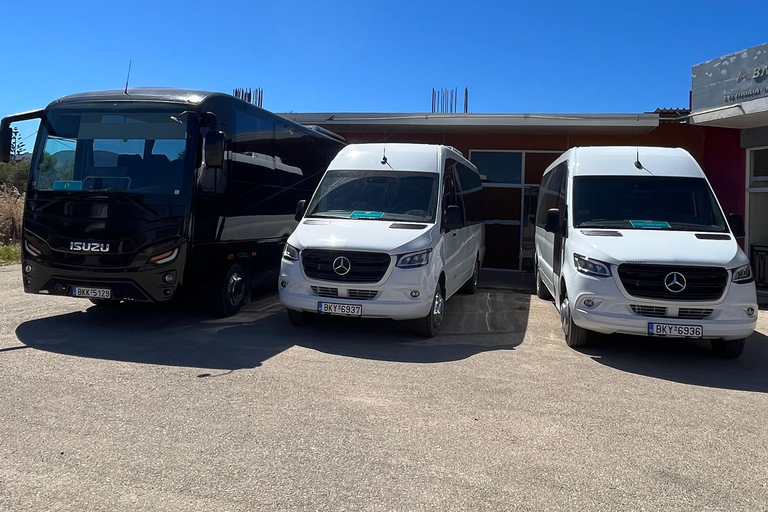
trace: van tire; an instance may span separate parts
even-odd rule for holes
[[[578,326],[574,323],[571,313],[569,300],[566,294],[561,305],[561,310],[560,314],[561,318],[561,325],[564,333],[567,346],[574,348],[586,347],[590,333],[591,332]]]
[[[553,301],[553,297],[550,293],[546,286],[543,282],[540,276],[540,271],[537,262],[534,265],[535,280],[536,294],[538,298],[544,300],[549,301]],[[538,259],[536,257],[536,262]]]
[[[229,317],[238,313],[244,302],[248,285],[248,277],[246,271],[243,266],[238,263],[234,263],[229,269],[225,277],[216,289],[210,301],[211,310],[216,316],[223,317]]]
[[[472,275],[463,285],[460,290],[461,293],[471,295],[476,293],[479,275],[479,260],[476,260],[474,266],[474,270]]]
[[[430,338],[435,336],[438,332],[439,326],[442,322],[444,315],[444,303],[445,305],[444,293],[439,283],[438,282],[433,298],[429,313],[427,316],[421,319],[417,320],[417,330],[419,335]]]
[[[290,309],[287,309],[287,314],[289,322],[293,325],[299,327],[304,327],[310,323],[309,313],[304,312]]]
[[[729,340],[716,339],[711,341],[712,349],[716,355],[724,358],[733,359],[737,358],[742,354],[745,347],[745,339]]]

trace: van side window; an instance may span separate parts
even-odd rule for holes
[[[566,188],[567,186],[567,162],[563,162],[550,172],[543,177],[540,192],[539,207],[537,211],[536,225],[540,227],[545,227],[547,213],[551,209],[556,208],[560,210],[561,215],[565,215]]]
[[[551,171],[543,176],[540,188],[536,216],[536,226],[544,228],[546,221],[546,217],[548,209],[548,196],[547,192],[549,183],[555,171]]]
[[[463,163],[457,162],[455,167],[459,187],[459,194],[464,207],[465,219],[465,225],[481,223],[484,221],[484,208],[482,186],[481,180],[479,174]]]

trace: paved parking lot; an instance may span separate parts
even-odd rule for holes
[[[129,305],[102,310],[85,301],[22,294],[19,266],[0,268],[0,510],[620,510],[768,510],[768,342],[768,323],[762,318],[742,357],[734,362],[713,358],[706,342],[609,337],[580,352],[564,345],[553,305],[528,295],[502,290],[483,290],[475,296],[456,296],[448,302],[443,334],[429,341],[415,337],[407,326],[395,322],[327,319],[307,328],[291,327],[274,293],[263,293],[237,317],[221,320],[173,309]]]

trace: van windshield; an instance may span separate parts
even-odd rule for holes
[[[335,170],[327,172],[321,182],[307,209],[307,217],[324,217],[396,221],[435,222],[438,193],[438,173],[392,171]]]
[[[652,229],[686,231],[727,232],[725,220],[706,180],[699,178],[644,176],[576,176],[573,181],[573,224],[577,228]]]

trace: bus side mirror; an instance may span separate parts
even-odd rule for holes
[[[298,223],[302,218],[305,212],[306,204],[306,200],[300,200],[297,204],[295,214],[295,219]]]
[[[10,124],[0,127],[0,162],[4,163],[8,163],[10,159],[12,136],[12,130]]]
[[[205,158],[205,164],[210,167],[218,168],[223,166],[224,158],[224,146],[225,136],[223,132],[219,131],[210,131],[205,136],[204,148]]]
[[[735,237],[739,238],[745,236],[745,232],[744,223],[743,219],[741,215],[734,213],[729,214],[729,224],[732,232]]]
[[[449,205],[446,211],[443,222],[443,229],[446,231],[450,231],[456,229],[463,228],[463,223],[461,209],[456,205]]]
[[[544,231],[560,235],[565,235],[565,230],[561,223],[561,215],[559,209],[556,208],[548,209]]]

